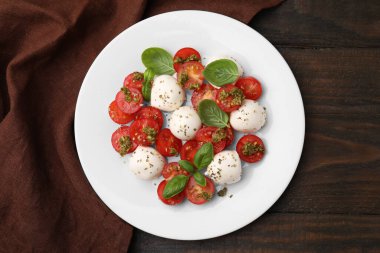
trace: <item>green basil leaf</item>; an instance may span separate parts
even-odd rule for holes
[[[156,75],[160,75],[165,74],[171,75],[175,73],[175,71],[173,65],[173,59],[171,55],[165,50],[161,48],[156,48],[152,47],[154,48],[149,48],[147,49],[143,52],[141,57],[142,61],[146,68],[151,68]]]
[[[144,98],[146,101],[150,101],[152,86],[152,84],[155,74],[151,68],[147,68],[144,73],[144,78],[142,90],[142,94]]]
[[[220,87],[226,84],[235,82],[239,76],[238,68],[236,64],[236,63],[231,60],[227,59],[221,59],[212,62],[206,66],[207,67],[203,70],[203,74],[207,81],[208,81],[214,85]]]
[[[166,185],[163,192],[163,197],[166,199],[168,199],[178,194],[183,191],[187,183],[189,177],[184,175],[180,175],[173,177]]]
[[[210,164],[213,159],[214,155],[213,150],[213,146],[210,142],[203,144],[202,146],[197,152],[194,157],[194,165],[199,169],[201,169],[206,167]]]
[[[181,167],[185,170],[190,173],[193,173],[194,172],[194,168],[193,166],[189,161],[185,160],[181,160],[178,162]]]
[[[206,186],[206,179],[204,175],[198,172],[197,172],[193,174],[193,176],[198,185],[202,186],[202,187]]]
[[[200,102],[198,108],[198,113],[203,124],[209,126],[220,127],[218,128],[228,127],[228,123],[229,119],[227,113],[221,110],[213,100],[205,99]]]

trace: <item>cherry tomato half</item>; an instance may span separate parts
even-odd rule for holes
[[[201,61],[201,57],[198,51],[192,48],[188,47],[178,50],[174,56],[173,60],[174,62],[174,68],[177,73],[183,64],[186,62],[195,61],[199,62]]]
[[[136,149],[138,145],[132,140],[130,132],[130,127],[128,126],[123,126],[119,128],[112,134],[111,140],[112,144],[112,145],[117,152],[122,156],[124,156],[124,155],[132,152]]]
[[[187,62],[182,65],[177,75],[178,84],[187,89],[195,90],[200,88],[202,84],[204,79],[203,74],[204,67],[201,63],[197,62]]]
[[[241,138],[238,142],[236,146],[236,150],[239,155],[240,158],[244,161],[251,163],[257,162],[263,158],[265,150],[265,147],[262,141],[258,136],[254,135],[246,135]]]
[[[125,77],[123,85],[124,85],[124,87],[134,88],[140,90],[138,91],[142,92],[143,83],[144,79],[144,74],[139,72],[134,72]]]
[[[227,147],[232,144],[232,143],[234,139],[234,132],[232,128],[230,127],[226,128],[224,128],[226,131],[226,147]]]
[[[191,100],[193,107],[197,110],[200,102],[205,99],[216,100],[216,95],[217,91],[215,88],[208,84],[202,84],[202,85],[199,89],[194,91],[192,95]]]
[[[163,193],[166,185],[168,181],[167,180],[163,180],[159,185],[157,189],[157,193],[160,200],[164,203],[168,205],[176,205],[180,203],[184,200],[186,196],[185,191],[183,191],[180,193],[168,199],[166,199],[163,197]]]
[[[137,89],[133,88],[129,88],[123,87],[117,94],[115,99],[118,107],[119,107],[119,109],[125,113],[131,114],[134,113],[140,109],[141,107],[142,102],[143,98],[141,92]]]
[[[212,143],[214,152],[214,154],[216,154],[222,151],[226,146],[226,130],[222,129],[223,128],[211,127],[203,127],[197,131],[195,138],[196,141],[201,142],[208,142]]]
[[[204,144],[200,142],[198,142],[195,140],[189,140],[183,145],[181,149],[180,156],[182,160],[186,160],[192,163],[194,162],[194,157],[199,148]]]
[[[148,146],[154,144],[156,140],[157,135],[159,131],[159,126],[157,122],[151,119],[138,119],[140,120],[136,120],[131,124],[130,129],[132,140],[139,145],[146,146]]]
[[[195,181],[194,177],[191,177],[185,189],[186,195],[189,201],[195,204],[200,205],[205,203],[209,201],[213,196],[215,191],[215,187],[213,182],[210,178],[206,177],[206,186],[202,187]]]
[[[116,101],[113,101],[109,106],[109,110],[108,110],[110,118],[116,123],[119,124],[126,124],[133,120],[135,116],[134,114],[128,114],[121,111],[117,105]]]
[[[174,156],[178,155],[181,150],[182,146],[182,141],[173,135],[169,129],[167,128],[163,128],[159,133],[157,137],[156,146],[157,151],[163,155],[164,156],[168,157],[170,156]]]
[[[162,175],[166,180],[170,180],[171,179],[175,176],[180,175],[184,175],[188,176],[191,174],[182,168],[180,166],[178,162],[177,162],[166,163],[162,171]]]
[[[231,112],[238,109],[241,105],[244,99],[244,96],[242,90],[237,87],[236,86],[231,84],[227,84],[221,88],[217,91],[216,101],[218,105],[223,111],[227,112]]]
[[[248,99],[256,100],[259,99],[262,93],[262,87],[259,81],[256,79],[252,77],[240,77],[235,85],[243,91],[245,97]]]
[[[154,107],[150,106],[148,106],[141,108],[136,114],[136,120],[141,119],[152,119],[158,123],[159,124],[159,128],[161,129],[163,124],[163,116],[162,112],[158,109]]]

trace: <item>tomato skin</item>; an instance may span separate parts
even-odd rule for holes
[[[243,92],[245,97],[248,99],[257,100],[261,97],[262,91],[262,87],[260,82],[256,79],[252,77],[243,77],[239,78],[235,85],[240,88]]]
[[[177,162],[166,163],[162,171],[162,175],[165,179],[169,181],[169,180],[178,175],[183,175],[188,176],[191,174],[182,168],[180,166],[178,162]]]
[[[135,116],[134,114],[127,114],[120,110],[118,106],[117,105],[116,101],[113,101],[109,106],[108,112],[111,119],[112,120],[116,123],[121,125],[126,124],[133,120]]]
[[[174,156],[178,155],[181,150],[182,146],[182,141],[173,135],[169,129],[167,128],[163,128],[159,133],[157,137],[156,144],[156,148],[158,152],[167,157]]]
[[[257,136],[255,135],[244,135],[238,142],[236,146],[236,150],[239,155],[240,159],[242,159],[242,160],[250,163],[254,163],[259,161],[263,158],[265,150],[265,147],[262,140]]]
[[[206,180],[206,186],[202,187],[203,186],[198,185],[194,178],[195,177],[190,177],[190,178],[185,190],[187,199],[194,204],[200,205],[205,203],[209,201],[213,196],[215,191],[215,186],[212,180],[209,178],[205,176]]]
[[[200,142],[198,142],[195,140],[189,140],[183,145],[181,149],[180,156],[182,160],[186,160],[192,163],[194,162],[194,157],[199,148],[204,144]]]
[[[134,88],[129,88],[123,87],[121,91],[118,92],[115,99],[118,107],[119,107],[119,109],[125,113],[130,114],[137,112],[141,107],[142,102],[143,98],[141,92],[138,90]]]
[[[138,89],[141,93],[142,91],[143,84],[144,78],[143,80],[144,76],[143,73],[138,72],[134,72],[132,73],[131,73],[125,77],[123,85],[125,87],[133,88]]]
[[[223,111],[227,112],[231,112],[238,109],[241,105],[244,99],[244,96],[242,90],[237,87],[236,86],[231,84],[226,84],[228,85],[225,85],[217,91],[216,101],[218,105]]]
[[[158,196],[160,200],[164,203],[168,205],[176,205],[180,203],[184,200],[186,196],[185,191],[183,191],[180,193],[172,197],[173,198],[165,199],[163,196],[163,192],[168,181],[167,180],[163,180],[158,186],[157,191]]]
[[[138,119],[140,120],[136,120],[131,124],[130,129],[132,140],[139,145],[144,146],[148,146],[153,145],[155,141],[158,133],[159,131],[159,126],[157,122],[151,119]]]
[[[191,100],[192,104],[196,111],[197,109],[198,111],[198,106],[201,101],[205,99],[208,99],[216,101],[216,97],[217,91],[215,88],[208,84],[202,84],[200,88],[199,89],[194,91],[192,95]]]
[[[111,141],[112,145],[116,152],[118,152],[121,156],[125,156],[124,155],[132,152],[136,149],[138,145],[132,140],[130,132],[130,127],[128,126],[123,126],[119,128],[112,134]]]
[[[208,142],[212,143],[214,149],[214,154],[216,154],[222,151],[226,146],[226,133],[224,129],[220,129],[216,127],[203,127],[197,131],[195,138],[196,141],[201,142]]]
[[[204,67],[201,63],[197,62],[187,62],[183,64],[178,72],[177,77],[179,85],[180,85],[186,89],[196,90],[200,88],[203,82],[204,78],[203,73]]]
[[[150,106],[148,106],[141,108],[136,114],[136,120],[141,119],[152,119],[158,123],[159,124],[159,128],[161,129],[163,124],[163,116],[162,112],[158,109],[154,107]]]
[[[232,143],[234,140],[234,132],[232,128],[233,127],[227,127],[229,128],[225,128],[227,132],[226,133],[226,147],[227,147],[232,144]]]
[[[183,63],[191,61],[201,61],[201,57],[198,51],[192,48],[188,47],[187,47],[179,50],[178,50],[174,56],[173,60],[174,62],[174,68],[177,73],[180,69]]]

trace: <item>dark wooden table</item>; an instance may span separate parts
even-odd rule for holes
[[[164,253],[191,252],[380,252],[380,0],[362,1],[358,0],[344,1],[319,0],[299,1],[289,0],[276,8],[264,11],[251,21],[250,26],[266,37],[281,52],[293,71],[298,82],[303,98],[306,115],[306,138],[302,157],[296,173],[288,188],[276,204],[261,217],[247,226],[235,232],[218,238],[201,241],[178,241],[159,238],[136,229],[134,234],[130,252],[160,252]]]

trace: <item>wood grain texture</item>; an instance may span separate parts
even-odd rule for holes
[[[298,82],[304,101],[306,117],[306,134],[303,154],[295,176],[286,192],[271,210],[279,212],[353,213],[374,214],[380,214],[380,86],[380,73],[377,69],[380,65],[380,49],[279,49],[292,68]]]
[[[276,45],[303,47],[380,47],[380,22],[379,18],[380,8],[380,4],[378,0],[365,0],[361,1],[349,0],[320,0],[316,1],[288,0],[276,8],[265,10],[254,17],[250,24],[255,29]]]
[[[380,216],[366,216],[330,215],[308,214],[267,214],[260,218],[255,222],[229,235],[223,236],[218,238],[200,241],[178,241],[159,238],[141,231],[137,231],[134,235],[129,253],[146,252],[156,252],[175,253],[179,252],[206,253],[212,253],[216,252],[221,253],[230,252],[239,253],[272,252],[371,252],[380,252]]]

